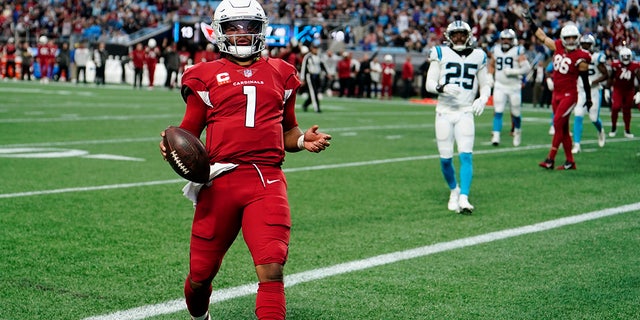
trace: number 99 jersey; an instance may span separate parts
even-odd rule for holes
[[[456,111],[472,112],[472,103],[476,98],[479,86],[477,74],[481,70],[487,68],[487,54],[481,49],[467,49],[460,51],[455,51],[447,46],[438,46],[431,49],[429,59],[431,64],[437,63],[439,67],[439,71],[438,84],[445,85],[455,85],[462,89],[460,94],[455,96],[447,95],[439,95],[436,107],[436,112],[446,113]]]
[[[504,52],[499,45],[494,45],[492,54],[495,60],[495,83],[512,89],[521,90],[522,82],[522,75],[513,76],[509,76],[505,70],[517,69],[519,70],[521,66],[518,58],[525,52],[522,46],[515,46]]]

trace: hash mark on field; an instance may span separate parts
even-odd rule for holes
[[[290,287],[298,284],[326,278],[411,259],[427,256],[433,254],[519,236],[544,231],[628,212],[640,210],[640,202],[623,206],[601,210],[539,223],[516,228],[498,231],[470,237],[407,250],[394,252],[380,255],[365,259],[353,261],[285,276],[285,286]],[[132,320],[173,313],[182,311],[186,309],[183,298],[153,305],[148,305],[103,315],[86,318],[83,320]],[[214,303],[253,294],[257,291],[257,284],[247,284],[241,286],[214,291],[210,301]]]

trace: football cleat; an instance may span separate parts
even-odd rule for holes
[[[543,161],[544,162],[539,163],[539,166],[546,169],[552,170],[554,167],[554,160],[548,158]]]
[[[452,189],[450,195],[450,197],[448,203],[448,210],[458,212],[460,210],[458,202],[460,193],[460,191],[459,187],[455,187],[457,188]]]
[[[498,146],[500,142],[500,132],[494,131],[493,130],[492,135],[491,142],[493,146]]]
[[[605,143],[605,133],[604,128],[601,128],[600,132],[598,134],[598,143],[599,147],[604,147]]]
[[[555,130],[554,126],[550,126],[550,128],[548,132],[549,135],[553,136],[555,134]]]
[[[515,129],[513,133],[513,145],[517,147],[518,146],[521,144],[521,129]]]
[[[564,161],[566,162],[562,165],[557,167],[556,170],[577,170],[575,162]]]
[[[581,152],[581,150],[580,143],[574,143],[574,145],[571,151],[572,154],[576,154]]]
[[[627,138],[634,138],[634,134],[630,133],[629,131],[625,131],[624,133],[624,137]]]
[[[459,213],[462,214],[468,215],[472,214],[472,213],[474,209],[473,205],[470,204],[467,196],[460,196],[458,204],[459,206]]]
[[[616,135],[616,131],[613,131],[609,132],[609,137],[615,137]]]

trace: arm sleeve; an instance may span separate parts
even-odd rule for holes
[[[197,137],[199,137],[206,124],[207,111],[207,107],[199,97],[192,93],[186,96],[186,107],[185,114],[180,125],[180,127],[187,130],[193,134]]]
[[[514,68],[513,70],[517,72],[517,74],[521,75],[525,75],[526,74],[531,70],[531,66],[528,60],[524,59],[521,63],[520,61],[520,68]]]
[[[437,94],[439,93],[436,88],[438,86],[438,82],[440,77],[440,68],[439,61],[437,58],[437,54],[435,46],[430,52],[429,61],[430,61],[429,68],[427,72],[427,77],[426,81],[425,88],[428,92]]]
[[[284,104],[284,110],[282,123],[283,127],[283,131],[286,132],[298,126],[298,125],[295,113],[295,103],[298,89],[300,85],[300,81],[293,70],[293,72],[285,81]]]
[[[591,88],[588,76],[588,71],[581,71],[580,73],[580,77],[582,81],[586,97],[586,101],[592,101],[591,92]]]
[[[491,81],[488,73],[487,68],[480,68],[477,75],[479,83],[479,87],[480,99],[482,99],[483,103],[487,102],[491,94]]]

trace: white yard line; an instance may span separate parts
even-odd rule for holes
[[[286,276],[284,281],[287,288],[299,284],[304,283],[384,265],[426,256],[433,254],[524,235],[544,231],[624,213],[640,210],[640,202],[628,205],[596,211],[520,227],[493,232],[461,239],[380,255],[365,259],[352,261],[323,268],[315,269]],[[148,305],[103,315],[86,318],[83,320],[126,320],[143,319],[155,316],[179,312],[186,309],[184,299],[177,299],[158,304]],[[254,294],[257,290],[257,284],[247,284],[241,286],[218,290],[214,290],[210,303],[214,303]]]
[[[83,187],[76,187],[57,189],[22,192],[0,194],[0,199],[24,197],[64,193],[117,189],[141,187],[167,184],[182,183],[187,183],[182,179],[173,179],[169,180],[162,180],[134,183],[130,183]],[[440,156],[436,154],[428,155],[396,158],[344,163],[294,168],[285,168],[283,172],[287,173],[292,172],[311,171],[342,168],[403,162],[436,159]],[[515,147],[497,148],[474,151],[475,155],[515,152],[526,150],[546,149],[550,146],[545,144],[543,145],[535,145]],[[124,141],[129,142],[136,142],[145,141],[152,138],[143,138],[139,139],[131,139],[92,141],[62,142],[55,145],[84,144],[115,143]],[[608,143],[619,142],[626,142],[640,138],[629,139],[625,138],[609,139]],[[11,145],[12,147],[19,146],[35,146],[41,144],[26,144],[22,145]],[[595,143],[595,140],[583,140],[583,144]],[[54,145],[49,142],[49,146]],[[152,139],[158,140],[157,137]]]

